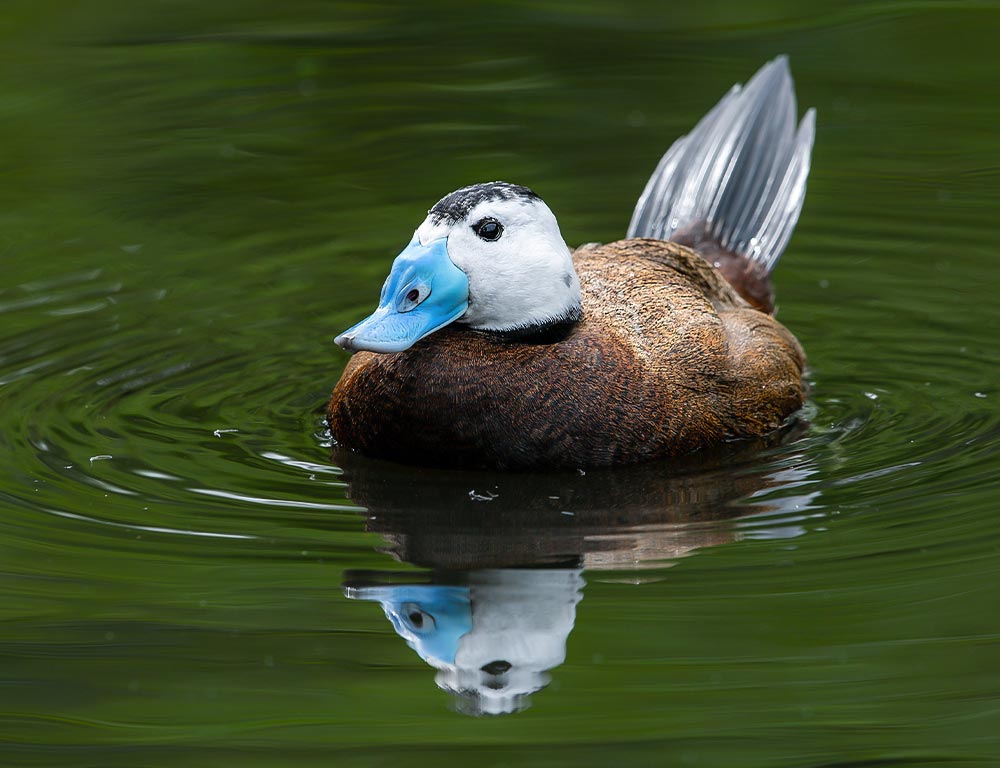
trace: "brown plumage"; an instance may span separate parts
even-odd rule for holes
[[[773,431],[803,403],[804,352],[790,332],[765,312],[754,308],[733,289],[720,272],[689,248],[661,240],[631,239],[604,245],[584,245],[572,255],[582,288],[583,318],[560,339],[546,343],[514,341],[452,325],[440,330],[405,351],[391,354],[355,353],[328,403],[327,420],[337,444],[370,455],[420,464],[509,468],[582,467],[630,463],[664,457],[677,457],[733,439],[758,437]],[[742,278],[737,283],[755,303],[771,289],[759,281]]]
[[[512,468],[589,467],[680,456],[735,440],[771,435],[804,400],[802,348],[774,318],[770,274],[790,238],[803,203],[815,130],[815,112],[809,109],[798,123],[794,87],[786,58],[779,57],[763,66],[744,86],[736,86],[662,157],[636,204],[625,241],[580,247],[570,258],[554,215],[534,191],[499,180],[463,187],[439,200],[394,262],[375,313],[337,336],[338,345],[359,351],[346,368],[328,405],[328,423],[339,446],[406,463]]]

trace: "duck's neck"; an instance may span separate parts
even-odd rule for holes
[[[504,330],[480,329],[476,331],[498,341],[510,343],[533,344],[549,344],[564,340],[583,318],[582,309],[578,304],[567,309],[560,315],[527,325]]]

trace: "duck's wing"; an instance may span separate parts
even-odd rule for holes
[[[803,204],[815,129],[815,110],[809,109],[796,129],[796,98],[786,56],[780,56],[762,67],[745,86],[735,85],[689,134],[677,140],[663,156],[638,201],[628,229],[628,237],[647,237],[678,242],[694,247],[713,262],[719,253],[736,257],[765,276],[774,268],[792,233]]]

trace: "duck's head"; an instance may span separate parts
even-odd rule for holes
[[[379,305],[373,314],[334,339],[344,349],[396,353],[407,349],[419,340],[454,322],[479,331],[522,332],[574,321],[581,317],[580,287],[569,249],[563,240],[555,216],[541,198],[527,188],[503,182],[489,182],[462,188],[441,199],[430,211],[404,250],[397,256],[382,289]]]

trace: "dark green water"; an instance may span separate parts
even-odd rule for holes
[[[994,766],[1000,763],[999,343],[997,338],[1000,14],[998,2],[634,3],[383,4],[232,2],[35,2],[8,1],[0,12],[0,597],[0,766],[351,766],[412,765]],[[808,350],[813,388],[807,432],[783,446],[718,468],[680,473],[664,466],[549,476],[452,475],[331,458],[318,410],[347,358],[329,340],[373,308],[387,266],[437,197],[463,184],[500,177],[535,187],[557,214],[569,243],[616,240],[657,157],[734,83],[780,52],[789,53],[801,105],[818,107],[818,130],[808,199],[796,234],[777,272],[780,315]],[[410,606],[433,594],[544,639],[549,686],[501,707],[531,707],[504,717],[467,717],[476,701],[446,694],[372,601],[391,587]],[[505,635],[512,656],[531,654]]]

